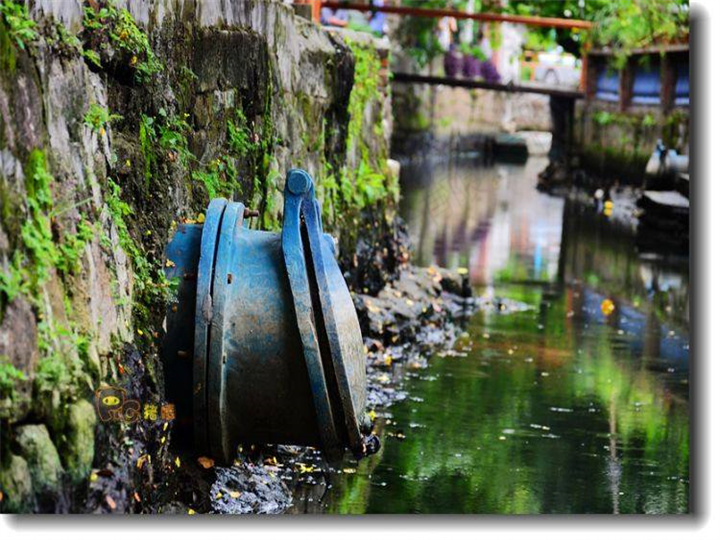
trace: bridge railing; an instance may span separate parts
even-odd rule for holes
[[[295,3],[309,5],[313,20],[320,22],[322,8],[350,10],[361,12],[382,13],[406,17],[419,17],[440,19],[446,17],[452,17],[458,20],[470,20],[482,22],[502,22],[518,24],[534,27],[551,28],[577,30],[590,30],[593,26],[592,22],[585,20],[483,12],[477,13],[472,13],[451,9],[424,8],[390,5],[379,6],[368,3],[341,1],[309,0],[296,0]],[[554,86],[561,93],[570,91],[567,87],[562,88],[560,77],[553,79],[540,81],[546,83],[539,93],[552,93]],[[578,88],[574,93],[584,93],[587,85],[587,62],[583,59],[581,64]],[[489,84],[478,81],[467,81],[446,77],[446,83],[458,86],[485,87]],[[532,76],[530,84],[514,88],[509,91],[524,91],[529,88],[537,90],[538,86]],[[506,85],[499,85],[494,83],[490,85],[502,91]],[[435,84],[441,84],[439,77],[433,77]],[[553,71],[552,67],[543,66],[547,72]],[[407,78],[413,78],[412,74],[402,74]],[[532,74],[536,71],[533,65]]]

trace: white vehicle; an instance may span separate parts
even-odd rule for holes
[[[575,87],[579,86],[581,70],[581,60],[569,53],[565,53],[562,47],[559,47],[553,51],[538,53],[538,59],[535,69],[535,80],[549,86],[562,86]]]

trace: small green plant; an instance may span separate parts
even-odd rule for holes
[[[15,386],[18,381],[27,381],[27,375],[12,365],[6,356],[2,356],[0,359],[0,397],[13,399],[15,396]]]
[[[642,122],[642,126],[645,127],[653,127],[657,125],[657,121],[656,119],[652,114],[648,113],[643,116]]]
[[[60,212],[55,209],[51,189],[53,178],[48,169],[45,153],[38,148],[30,152],[25,168],[26,200],[28,215],[24,220],[20,228],[21,247],[16,249],[6,271],[0,274],[0,290],[10,302],[20,294],[28,295],[31,300],[37,301],[40,287],[50,276],[53,268],[65,276],[78,270],[80,257],[86,244],[94,236],[94,230],[87,220],[81,219],[77,226],[76,232],[62,234],[53,232],[53,224]]]
[[[11,38],[19,49],[25,50],[28,45],[34,42],[38,39],[37,26],[36,22],[30,18],[27,6],[11,0],[3,0],[0,4],[0,13],[7,26],[8,32]]]
[[[7,270],[0,271],[0,293],[2,293],[8,303],[13,301],[19,294],[27,294],[29,290],[30,277],[26,269],[26,265],[24,256],[20,250],[16,250],[11,261],[9,262]]]
[[[113,122],[122,120],[123,116],[116,114],[112,114],[105,108],[93,102],[89,107],[84,117],[84,121],[86,125],[95,131],[103,135],[107,127]]]
[[[106,6],[96,9],[92,7],[85,7],[83,23],[86,37],[86,48],[84,55],[91,63],[98,67],[102,66],[103,52],[108,52],[106,58],[110,58],[109,49],[112,48],[120,52],[121,63],[133,70],[136,82],[145,83],[150,81],[152,77],[163,69],[163,64],[158,60],[151,47],[146,33],[139,28],[129,11],[125,9],[119,9],[110,1]]]
[[[157,123],[157,141],[160,146],[165,152],[167,158],[171,161],[179,161],[186,168],[194,157],[188,147],[187,135],[190,131],[190,127],[186,120],[189,115],[185,114],[180,117],[176,115],[168,115],[163,107],[159,112],[159,116],[162,121]]]
[[[602,126],[609,125],[615,119],[615,115],[610,112],[606,111],[598,111],[594,116],[595,122]]]
[[[53,180],[47,169],[46,157],[43,151],[36,149],[31,152],[25,169],[27,198],[29,217],[23,224],[21,228],[21,235],[25,249],[29,253],[31,262],[35,270],[32,274],[33,290],[48,278],[50,269],[54,267],[58,259],[58,251],[53,239],[51,220],[51,213],[53,202],[50,186]]]
[[[53,19],[43,28],[43,34],[46,42],[57,55],[71,59],[82,52],[82,44],[76,35],[69,31],[65,25],[60,21]]]
[[[101,60],[99,54],[95,51],[91,49],[84,49],[82,54],[91,64],[98,68],[102,68]]]
[[[188,167],[195,158],[188,147],[187,135],[191,129],[186,120],[187,114],[180,117],[176,115],[167,113],[164,108],[160,110],[157,118],[142,114],[140,119],[139,132],[140,147],[144,158],[144,175],[147,187],[149,186],[160,159],[172,162],[178,161],[184,167]]]
[[[465,55],[471,56],[475,58],[480,61],[484,61],[488,59],[487,58],[481,47],[478,45],[472,45],[464,43],[460,45],[460,52]]]
[[[225,155],[211,161],[205,168],[201,170],[193,171],[192,176],[193,180],[201,182],[204,186],[210,199],[221,196],[226,197],[240,194],[241,187],[237,181],[237,168],[235,164],[235,159],[231,156]]]
[[[58,246],[59,252],[56,268],[64,274],[76,273],[79,269],[79,262],[86,245],[94,237],[95,231],[90,222],[83,218],[77,223],[77,232],[64,235],[63,240]]]
[[[242,107],[237,107],[234,113],[234,118],[227,119],[227,130],[228,144],[232,152],[240,156],[244,156],[249,152],[255,150],[256,146],[253,142],[252,132],[249,127]]]
[[[69,396],[75,392],[79,384],[83,381],[90,385],[90,379],[84,368],[88,360],[88,352],[89,340],[87,336],[77,331],[71,324],[69,328],[55,321],[52,325],[47,319],[38,323],[38,347],[40,355],[34,383],[39,394],[48,394],[57,392],[62,396]]]

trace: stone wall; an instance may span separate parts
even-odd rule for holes
[[[575,108],[574,152],[580,157],[578,165],[592,175],[607,182],[638,186],[642,185],[645,166],[656,146],[658,140],[662,139],[668,148],[677,149],[679,153],[688,154],[690,142],[690,115],[688,107],[678,107],[666,112],[659,107],[635,105],[621,111],[616,104],[594,99],[586,101],[579,101]]]
[[[393,86],[398,108],[403,107],[404,114],[398,114],[398,132],[414,132],[431,129],[438,135],[491,133],[525,131],[551,131],[551,124],[548,97],[534,94],[516,94],[487,90],[444,87],[440,86],[433,88],[397,83]]]
[[[261,213],[251,226],[277,230],[281,222],[283,177],[289,167],[303,167],[316,177],[328,228],[344,235],[344,246],[353,245],[346,225],[374,209],[388,216],[397,190],[386,165],[388,89],[374,82],[385,50],[359,36],[331,34],[295,15],[291,7],[274,0],[197,0],[61,2],[38,0],[27,3],[4,2],[0,21],[0,490],[2,511],[153,511],[169,503],[173,493],[158,492],[153,486],[177,473],[169,432],[163,422],[99,423],[93,404],[94,391],[107,385],[121,388],[143,403],[163,403],[163,379],[156,348],[163,335],[163,314],[174,285],[163,278],[163,249],[178,222],[204,220],[203,212],[212,196],[235,197]]]

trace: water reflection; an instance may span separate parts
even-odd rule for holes
[[[515,314],[479,313],[468,322],[468,336],[457,356],[434,357],[427,370],[407,373],[408,400],[380,413],[382,452],[360,463],[348,462],[329,478],[333,489],[315,488],[298,497],[296,511],[342,513],[683,513],[689,508],[688,306],[688,275],[686,265],[639,256],[631,231],[577,205],[535,192],[535,175],[546,163],[533,159],[525,166],[480,167],[441,164],[417,173],[406,167],[403,212],[417,245],[418,264],[468,268],[477,290],[523,301],[532,309]],[[611,299],[614,311],[603,310],[605,299]]]

